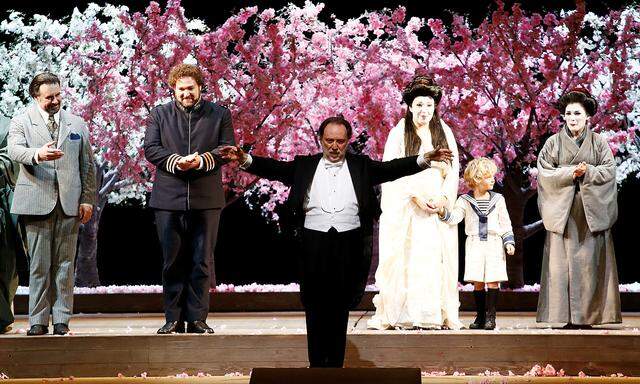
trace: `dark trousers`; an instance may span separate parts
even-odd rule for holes
[[[178,211],[155,210],[156,224],[164,258],[163,271],[163,295],[166,321],[189,321],[206,320],[209,310],[209,296],[210,280],[213,273],[213,253],[217,236],[220,213],[219,209]]]
[[[301,297],[305,308],[309,362],[311,367],[343,367],[344,361],[349,309],[357,304],[362,294],[369,266],[364,259],[361,233],[360,229],[338,233],[333,227],[328,233],[304,229],[302,237],[301,270]]]

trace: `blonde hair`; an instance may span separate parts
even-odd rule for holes
[[[476,185],[483,179],[490,176],[494,176],[498,170],[497,166],[494,161],[488,158],[484,157],[480,157],[472,160],[468,163],[465,169],[463,177],[465,181],[470,188],[475,188]]]

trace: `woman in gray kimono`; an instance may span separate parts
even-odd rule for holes
[[[560,112],[564,115],[565,125],[546,141],[538,157],[538,205],[547,234],[543,254],[541,284],[537,312],[537,322],[566,323],[565,329],[589,329],[593,324],[622,323],[617,271],[611,229],[617,217],[616,164],[606,139],[591,130],[588,119],[597,111],[597,102],[586,90],[576,89],[562,96],[558,103]]]

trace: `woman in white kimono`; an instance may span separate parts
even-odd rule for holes
[[[597,109],[596,100],[586,91],[581,89],[569,92],[562,97],[558,104],[566,124],[559,131],[547,140],[538,157],[538,205],[547,234],[543,254],[541,284],[537,313],[537,322],[565,323],[568,329],[589,329],[593,324],[621,323],[621,308],[614,248],[610,230],[617,217],[616,164],[611,151],[605,139],[590,129],[588,122]]]
[[[420,328],[427,329],[459,329],[463,327],[459,319],[458,270],[458,248],[457,229],[439,220],[437,212],[442,207],[452,208],[456,200],[459,181],[459,161],[457,145],[450,129],[439,117],[436,108],[442,96],[441,88],[428,77],[416,76],[403,93],[403,100],[409,105],[405,117],[390,131],[385,147],[383,161],[427,152],[437,147],[451,149],[453,156],[451,163],[432,162],[431,167],[420,172],[382,185],[381,207],[382,211],[379,229],[379,264],[375,277],[379,293],[373,300],[377,311],[368,322],[368,328],[381,329],[401,328],[406,329]],[[416,202],[420,202],[430,207],[426,211],[420,208]]]

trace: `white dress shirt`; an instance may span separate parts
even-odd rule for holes
[[[322,158],[319,162],[312,182],[306,196],[303,206],[305,217],[304,227],[308,229],[325,232],[329,231],[333,227],[339,232],[349,231],[360,227],[359,208],[353,184],[346,160],[334,163]]]

